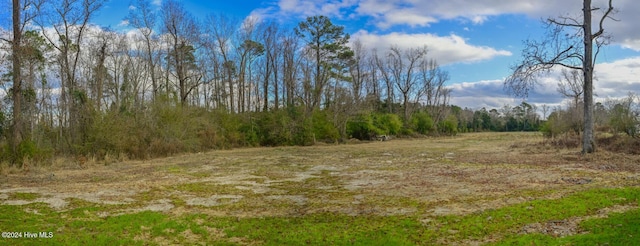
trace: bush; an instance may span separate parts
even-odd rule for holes
[[[545,137],[555,138],[556,137],[567,133],[574,129],[571,124],[569,119],[566,118],[571,117],[569,113],[562,111],[557,111],[559,112],[554,112],[549,116],[547,121],[541,125],[540,130]]]
[[[637,135],[638,129],[637,130],[638,121],[635,115],[630,110],[619,105],[616,105],[612,111],[611,114],[609,123],[615,133],[621,133],[621,132],[625,133],[629,136],[634,137]]]
[[[36,162],[40,162],[52,156],[52,151],[37,146],[35,142],[29,139],[25,139],[19,143],[15,152],[11,151],[11,146],[8,144],[0,145],[0,161],[8,161],[15,164],[22,164],[29,160],[35,160]]]
[[[351,138],[355,138],[361,140],[371,140],[373,136],[378,135],[384,134],[384,132],[380,129],[375,126],[372,114],[360,114],[355,117],[347,122],[347,133]]]
[[[449,115],[445,120],[441,122],[439,128],[440,132],[446,135],[454,136],[457,135],[458,131],[458,122],[457,118],[453,115]]]
[[[395,135],[399,134],[402,129],[403,125],[402,121],[398,115],[394,114],[382,114],[378,115],[374,115],[374,124],[378,129],[382,130],[382,134],[386,134]]]
[[[259,144],[263,146],[269,146],[290,145],[292,142],[292,137],[291,133],[292,121],[287,112],[285,111],[273,111],[271,112],[264,112],[258,113],[255,120],[256,124],[253,126],[259,141]]]
[[[420,113],[415,113],[412,117],[411,122],[411,126],[413,130],[421,134],[425,134],[425,135],[433,131],[434,123],[429,114],[425,112],[418,112]]]
[[[329,143],[335,143],[340,139],[340,135],[339,131],[333,123],[329,119],[328,111],[315,111],[312,116],[313,124],[313,133],[317,141],[321,141]]]

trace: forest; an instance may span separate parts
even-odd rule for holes
[[[312,16],[294,25],[284,25],[275,21],[239,20],[221,13],[213,13],[201,19],[196,18],[177,0],[164,0],[159,11],[154,11],[149,0],[135,0],[129,13],[121,17],[135,29],[127,32],[94,25],[91,20],[104,6],[105,0],[61,1],[27,0],[13,18],[13,32],[2,30],[0,74],[2,73],[0,111],[0,161],[17,166],[27,162],[44,163],[57,156],[70,156],[96,159],[145,159],[182,153],[250,146],[266,146],[311,145],[319,142],[336,143],[374,139],[379,135],[410,137],[454,135],[463,132],[504,131],[541,131],[548,137],[580,135],[581,129],[581,77],[566,71],[558,80],[558,93],[570,102],[563,106],[532,105],[526,102],[493,109],[469,109],[452,105],[448,71],[429,55],[429,45],[405,49],[394,46],[382,51],[368,48],[325,16]],[[630,93],[628,98],[607,100],[595,104],[595,122],[599,130],[636,136],[638,119],[637,96]]]

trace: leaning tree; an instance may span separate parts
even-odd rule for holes
[[[605,20],[612,19],[611,15],[615,12],[613,7],[612,0],[608,0],[607,8],[592,7],[591,0],[583,0],[582,18],[575,18],[566,16],[546,19],[546,23],[549,34],[541,41],[527,40],[522,54],[523,58],[521,62],[512,68],[512,73],[504,82],[505,88],[513,95],[526,97],[535,86],[538,78],[547,73],[553,68],[558,66],[581,71],[583,75],[584,115],[584,132],[582,136],[582,153],[591,153],[595,151],[594,125],[593,80],[594,63],[602,47],[610,42],[610,37],[605,34],[604,29]],[[601,11],[602,15],[593,23],[592,14],[597,11]],[[592,30],[595,24],[596,30]]]

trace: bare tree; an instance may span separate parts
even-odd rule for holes
[[[569,98],[573,99],[573,104],[577,107],[584,91],[583,85],[584,83],[584,78],[579,72],[579,70],[570,70],[562,69],[562,76],[558,84],[558,92],[562,95]]]
[[[419,99],[418,87],[417,85],[419,78],[418,70],[423,57],[428,53],[426,47],[409,49],[403,52],[397,47],[391,47],[387,57],[389,69],[391,72],[391,76],[396,86],[402,95],[403,100],[404,120],[405,124],[409,123],[411,111],[410,106],[411,97],[414,96]]]
[[[438,124],[442,120],[446,118],[447,109],[449,97],[450,97],[451,89],[445,86],[445,82],[449,80],[450,77],[447,71],[442,70],[435,60],[428,60],[421,63],[419,68],[420,74],[420,79],[422,82],[421,88],[422,92],[426,98],[425,102],[426,106],[434,120],[434,123]]]
[[[547,72],[555,66],[560,66],[571,69],[582,71],[584,79],[584,131],[582,143],[582,153],[591,153],[595,151],[593,108],[593,78],[594,62],[602,46],[608,44],[610,37],[605,34],[604,25],[605,20],[612,19],[611,15],[615,12],[612,2],[614,0],[609,0],[607,7],[603,8],[592,7],[591,0],[583,0],[582,19],[569,17],[549,18],[546,22],[550,32],[544,41],[541,42],[526,40],[522,63],[512,68],[513,72],[505,81],[505,88],[511,93],[517,96],[527,96],[529,91],[535,86],[537,77]],[[599,20],[595,23],[597,29],[593,31],[592,13],[596,11],[603,11]],[[574,31],[569,33],[567,29]],[[594,44],[596,49],[594,53]]]
[[[195,58],[194,54],[195,50],[194,45],[199,37],[199,33],[195,19],[185,10],[182,4],[174,0],[168,0],[163,2],[161,16],[163,23],[163,30],[168,34],[171,49],[167,57],[169,62],[172,66],[176,77],[178,81],[178,86],[180,101],[183,105],[187,102],[187,98],[191,91],[198,86],[198,81],[193,79],[194,74],[190,74],[190,70],[194,68],[195,64]]]
[[[562,69],[562,76],[558,84],[558,92],[565,97],[572,99],[569,107],[569,111],[571,118],[568,123],[575,132],[579,134],[583,130],[583,126],[584,122],[581,114],[580,106],[582,102],[583,89],[584,82],[584,78],[579,70],[570,70]]]
[[[299,47],[299,40],[298,36],[291,32],[287,33],[282,33],[282,51],[283,63],[282,70],[284,95],[285,97],[286,106],[294,106],[295,102],[296,87],[297,87],[298,68],[300,64],[300,56],[296,54]]]
[[[78,72],[80,59],[83,49],[82,41],[91,19],[104,4],[106,0],[56,0],[52,1],[44,1],[44,4],[37,6],[38,16],[34,20],[41,29],[44,36],[59,53],[58,60],[60,70],[61,86],[62,91],[60,99],[62,104],[60,121],[60,125],[67,127],[66,135],[67,145],[71,147],[85,140],[88,126],[87,104],[87,97],[86,92],[79,84]],[[66,128],[60,127],[61,131]]]
[[[395,102],[395,98],[394,87],[391,75],[385,60],[379,57],[376,51],[374,51],[373,59],[375,63],[376,71],[379,71],[385,86],[386,92],[386,104],[389,113],[394,113],[394,109],[393,105]]]
[[[360,40],[355,40],[353,44],[352,50],[354,51],[354,55],[352,60],[349,65],[349,70],[351,77],[352,94],[356,104],[360,103],[362,97],[361,93],[365,82],[368,76],[368,72],[366,66],[368,55],[366,50],[363,44]]]
[[[210,34],[210,41],[216,49],[221,58],[218,64],[220,66],[220,70],[223,79],[222,83],[228,87],[226,88],[222,88],[222,99],[228,107],[230,112],[236,112],[236,107],[235,102],[236,96],[236,92],[235,88],[237,87],[235,79],[237,72],[237,66],[234,61],[231,50],[232,46],[233,38],[238,28],[238,24],[237,20],[221,14],[211,14],[207,16],[204,23],[206,31]]]
[[[543,120],[546,120],[547,118],[548,113],[550,109],[550,108],[547,104],[543,104],[541,107],[541,108],[543,115]]]
[[[376,59],[375,55],[368,55],[366,61],[366,65],[369,71],[369,76],[366,77],[365,84],[364,86],[366,90],[366,101],[368,106],[373,107],[378,107],[381,100],[380,84],[380,80],[379,71],[376,65]],[[375,54],[376,52],[374,48],[371,53]]]
[[[238,40],[239,44],[236,47],[238,62],[238,98],[237,103],[239,112],[245,112],[247,109],[247,96],[252,94],[247,82],[251,83],[251,66],[257,57],[261,56],[264,52],[264,45],[256,41],[256,34],[257,25],[255,21],[247,20],[242,24],[240,33],[238,31]]]
[[[147,67],[152,84],[152,100],[156,98],[159,86],[158,79],[156,73],[156,69],[158,61],[155,54],[158,52],[154,44],[157,40],[153,34],[153,30],[156,26],[157,17],[152,8],[150,0],[136,0],[135,5],[135,9],[131,9],[128,16],[126,18],[130,25],[138,29],[144,38],[145,46],[144,48],[145,52]]]

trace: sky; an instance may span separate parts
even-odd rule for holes
[[[510,67],[521,61],[521,51],[525,39],[541,40],[545,32],[542,20],[551,17],[565,16],[580,18],[582,0],[446,0],[234,0],[183,0],[183,4],[195,17],[201,19],[212,13],[223,13],[238,19],[275,20],[291,28],[308,16],[323,15],[330,17],[335,24],[344,26],[346,32],[350,33],[352,41],[359,40],[367,47],[383,51],[394,45],[403,48],[420,47],[426,45],[429,51],[428,56],[436,60],[450,75],[449,87],[453,89],[451,103],[459,106],[474,109],[485,108],[499,108],[507,104],[516,105],[524,100],[507,94],[503,88],[503,80],[510,75]],[[605,24],[606,33],[613,36],[612,43],[603,50],[597,60],[595,90],[598,101],[626,96],[629,91],[640,93],[640,28],[635,24],[640,22],[640,15],[635,13],[640,7],[640,0],[612,0],[618,12],[614,15],[616,20],[608,20]],[[556,90],[560,72],[553,72],[541,80],[526,101],[538,105],[546,104],[552,106],[562,105],[564,99]],[[127,15],[131,0],[110,0],[94,19],[94,23],[116,29],[128,29],[123,19]],[[594,7],[605,7],[607,0],[593,0]],[[158,10],[162,0],[151,0]]]

